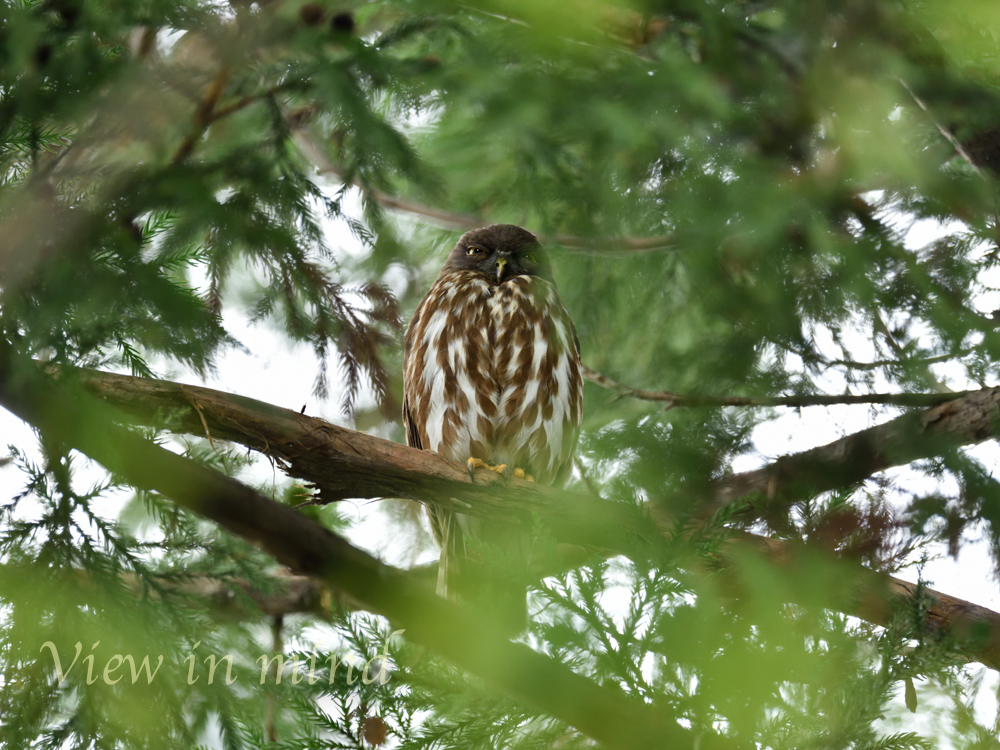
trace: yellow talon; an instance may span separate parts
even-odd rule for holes
[[[487,467],[487,464],[480,459],[471,457],[466,461],[471,483],[475,483],[474,472],[476,468]]]
[[[467,460],[467,464],[470,480],[475,483],[474,474],[475,469],[480,468],[484,468],[502,474],[506,479],[510,473],[506,464],[491,465],[480,459],[471,457]]]
[[[513,476],[520,479],[524,479],[530,482],[535,482],[533,475],[528,474],[521,468],[515,468],[513,471]]]
[[[530,482],[535,482],[534,476],[526,473],[523,468],[514,468],[512,472],[506,464],[491,465],[478,458],[471,457],[467,459],[467,465],[470,479],[474,484],[475,480],[474,475],[475,469],[484,468],[499,473],[506,479],[512,475],[519,479],[524,479]]]

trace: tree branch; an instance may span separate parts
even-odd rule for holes
[[[90,392],[149,423],[151,414],[164,413],[171,415],[171,429],[204,436],[206,427],[217,438],[237,442],[276,458],[289,475],[315,483],[328,501],[344,497],[405,497],[474,515],[502,515],[528,523],[537,515],[547,522],[561,541],[634,555],[636,541],[674,531],[672,519],[656,504],[651,517],[640,508],[513,479],[508,482],[487,473],[471,485],[465,469],[430,452],[416,450],[254,400],[200,387],[93,371],[81,371],[82,382]],[[770,497],[790,497],[794,491],[827,483],[827,489],[856,483],[875,472],[959,445],[995,438],[1000,431],[994,421],[1000,389],[988,389],[924,411],[908,415],[810,451],[787,457],[758,470],[728,477],[714,485],[708,507],[713,510],[755,491]],[[972,650],[979,660],[1000,669],[1000,615],[943,593],[927,591],[936,601],[927,618],[934,627],[952,626],[972,632],[974,623],[986,624],[990,637]],[[855,565],[852,569],[859,581],[855,600],[836,602],[839,608],[877,624],[887,624],[892,614],[886,599],[911,593],[913,585]],[[788,544],[753,536],[752,540],[780,562],[788,555]]]
[[[923,411],[911,412],[890,421],[844,437],[821,447],[782,457],[759,469],[727,477],[714,485],[711,499],[704,508],[705,513],[714,512],[726,504],[753,493],[761,493],[772,501],[772,507],[785,508],[795,499],[857,484],[876,473],[920,459],[939,455],[959,447],[1000,437],[999,409],[1000,388],[989,388],[965,394],[941,394],[961,396]]]
[[[765,397],[684,395],[666,391],[650,391],[635,389],[620,383],[603,374],[584,366],[582,372],[586,379],[623,397],[663,403],[666,409],[678,407],[719,407],[723,406],[746,407],[803,407],[821,405],[852,404],[888,404],[902,406],[928,407],[974,394],[980,391],[971,391],[923,394],[919,393],[884,393],[849,395],[814,395]]]
[[[989,181],[983,173],[963,146],[950,131],[940,124],[923,100],[919,98],[910,86],[900,77],[899,82],[917,105],[928,117],[942,136],[950,143],[955,150],[968,164],[979,178],[985,181]]]
[[[179,579],[153,577],[156,589],[152,591],[148,580],[132,573],[123,573],[120,577],[122,585],[137,598],[148,596],[195,601],[215,616],[224,619],[241,619],[261,615],[269,617],[292,614],[311,614],[325,618],[331,615],[331,604],[329,592],[320,582],[307,576],[280,573],[270,576],[266,593],[244,580],[215,578],[203,575],[194,575]],[[53,572],[65,576],[73,585],[88,588],[95,584],[85,569],[73,568]],[[0,580],[16,580],[24,574],[24,564],[5,563],[0,566]],[[416,569],[414,575],[425,575],[429,586],[433,580],[423,569]],[[253,606],[247,607],[243,597],[249,599]]]
[[[328,423],[323,420],[247,398],[202,387],[96,371],[81,370],[73,373],[91,393],[147,424],[156,413],[169,415],[168,430],[240,443],[275,460],[287,475],[315,484],[320,502],[327,503],[349,498],[401,497],[424,502],[433,497],[436,504],[457,512],[477,511],[528,523],[533,514],[538,514],[569,543],[623,551],[633,546],[636,534],[655,538],[657,531],[638,508],[519,480],[509,480],[485,471],[473,485],[469,480],[467,469],[428,451],[422,451]]]
[[[691,745],[695,738],[660,708],[646,705],[584,678],[558,662],[523,645],[505,641],[491,622],[484,622],[453,603],[438,598],[410,574],[384,564],[308,518],[269,499],[237,481],[157,445],[113,424],[110,410],[65,386],[52,387],[34,367],[14,367],[8,351],[0,350],[0,404],[41,431],[92,458],[134,486],[161,493],[186,508],[257,545],[294,571],[314,577],[338,590],[358,606],[384,616],[407,631],[407,637],[438,652],[462,668],[612,748]],[[728,748],[732,744],[720,737],[702,736],[702,746]]]
[[[849,369],[866,370],[872,370],[881,368],[924,365],[940,363],[962,358],[971,354],[973,350],[969,349],[951,354],[945,354],[922,358],[882,360],[878,360],[870,362],[862,362],[846,359],[823,360],[823,364],[830,366],[841,366]],[[793,352],[801,357],[801,353]]]
[[[175,152],[171,160],[171,164],[177,164],[190,155],[199,138],[203,135],[210,124],[216,119],[213,115],[216,106],[224,91],[229,79],[230,73],[228,67],[223,66],[217,76],[207,88],[192,117],[192,128]]]
[[[254,103],[267,97],[272,96],[288,88],[288,84],[278,84],[264,91],[252,94],[246,95],[224,106],[218,107],[212,110],[206,118],[208,124],[212,124],[241,110]]]

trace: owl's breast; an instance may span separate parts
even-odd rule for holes
[[[539,278],[515,277],[500,285],[491,285],[479,277],[457,273],[438,281],[418,308],[408,332],[404,385],[411,411],[417,413],[422,446],[460,462],[471,456],[524,469],[543,482],[551,482],[571,455],[578,432],[582,407],[582,377],[570,319],[553,286]]]

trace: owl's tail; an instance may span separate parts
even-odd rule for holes
[[[490,523],[490,532],[486,533],[478,519],[463,515],[435,510],[431,513],[432,525],[441,550],[438,569],[437,586],[438,595],[472,610],[511,637],[524,633],[527,626],[527,594],[525,584],[503,574],[504,565],[491,565],[483,560],[482,550],[469,549],[475,544],[467,544],[468,538],[479,538],[492,547],[492,552],[500,551],[511,555],[523,567],[527,566],[530,553],[530,538],[523,531]]]

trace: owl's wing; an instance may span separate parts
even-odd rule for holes
[[[403,422],[405,430],[407,445],[419,449],[423,449],[418,429],[411,412],[408,397],[404,395],[403,408]]]
[[[409,360],[416,328],[421,315],[423,304],[417,306],[417,308],[406,330],[404,341],[403,363],[404,381],[404,396],[402,414],[402,419],[405,430],[407,445],[418,449],[424,448],[421,442],[419,430],[411,410],[409,397],[411,388],[406,376],[410,375]]]
[[[552,483],[555,487],[564,487],[568,481],[573,468],[573,458],[576,452],[576,448],[580,427],[580,417],[572,426],[571,437],[567,445],[563,446],[563,460],[556,470]],[[579,336],[574,323],[566,312],[565,317],[569,324],[578,362],[582,367]],[[582,381],[580,387],[580,398],[582,403]],[[582,418],[582,407],[579,411]]]

